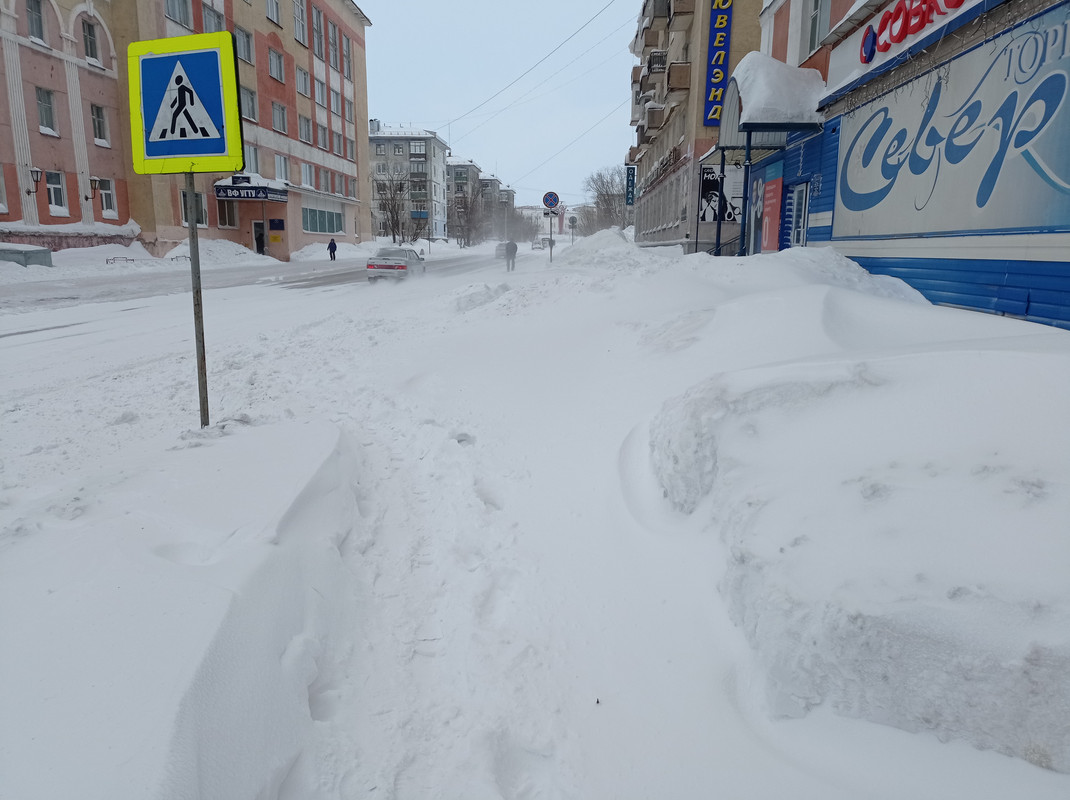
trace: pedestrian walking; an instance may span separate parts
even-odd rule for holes
[[[506,253],[507,271],[514,271],[515,269],[516,258],[518,247],[514,241],[511,240],[506,243]]]
[[[327,246],[327,249],[329,253],[330,259],[332,261],[336,260],[336,255],[337,245],[334,238],[332,238]]]

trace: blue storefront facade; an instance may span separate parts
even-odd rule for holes
[[[1028,0],[896,0],[832,31],[825,96],[819,104],[825,120],[822,131],[788,133],[785,147],[750,167],[748,253],[764,252],[800,245],[831,245],[872,272],[900,277],[935,302],[994,312],[1070,329],[1070,2],[1032,2]]]

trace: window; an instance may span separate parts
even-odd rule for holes
[[[341,155],[344,151],[344,138],[342,134],[338,132],[333,132],[333,153]]]
[[[347,98],[344,102],[344,113],[345,119],[350,122],[354,122],[354,104],[352,100]]]
[[[8,208],[6,196],[6,189],[3,176],[3,171],[0,169],[0,213],[8,213]]]
[[[323,12],[313,5],[312,10],[312,36],[313,52],[316,57],[322,60],[324,56]]]
[[[248,173],[252,173],[259,174],[259,170],[258,147],[247,143],[243,143],[243,151],[245,164],[243,172]]]
[[[351,138],[346,138],[346,156],[348,160],[355,161],[355,140]]]
[[[245,87],[240,87],[240,107],[242,117],[254,121],[258,119],[257,101],[256,92]]]
[[[315,170],[314,165],[302,162],[301,167],[301,181],[303,185],[314,186],[315,180]]]
[[[375,155],[385,155],[386,146],[382,143],[375,143]]]
[[[196,209],[198,227],[207,227],[207,222],[205,199],[205,194],[196,191],[194,200]],[[187,199],[188,195],[185,190],[181,190],[181,217],[183,226],[188,226],[189,224],[187,213]]]
[[[56,134],[56,127],[53,102],[53,91],[37,87],[36,93],[39,121],[39,127],[42,132]]]
[[[42,0],[27,0],[27,12],[28,34],[30,37],[43,42],[45,38],[43,17],[42,10]]]
[[[298,93],[307,97],[311,97],[311,80],[310,73],[306,70],[300,67],[296,67],[296,80]]]
[[[202,7],[203,14],[204,28],[205,32],[218,32],[226,30],[225,20],[224,15],[210,6],[206,3]]]
[[[387,174],[387,164],[379,161],[376,165],[376,175],[383,175]]]
[[[325,168],[320,168],[319,173],[319,188],[324,191],[330,191],[330,171]]]
[[[328,46],[329,64],[333,69],[338,70],[340,65],[339,54],[338,27],[334,22],[328,21]]]
[[[332,89],[330,93],[330,107],[332,112],[341,115],[341,96],[340,92]]]
[[[806,242],[808,207],[808,183],[792,186],[792,201],[790,246],[804,246]]]
[[[317,138],[316,145],[325,150],[329,148],[328,130],[326,125],[319,124],[316,126],[317,130]]]
[[[281,13],[279,0],[266,0],[266,14],[268,19],[281,26]]]
[[[806,39],[805,47],[808,55],[817,49],[821,40],[828,31],[830,23],[830,0],[806,0],[803,24],[803,28]]]
[[[308,42],[308,36],[305,0],[293,0],[294,30],[295,39],[302,44],[307,46]]]
[[[426,155],[426,142],[422,141],[414,141],[410,143],[410,154],[417,155]]]
[[[236,26],[234,32],[236,44],[237,57],[249,63],[254,63],[254,51],[252,39],[250,33],[242,28]]]
[[[307,117],[299,115],[299,124],[298,137],[300,141],[311,143],[312,141],[312,120]]]
[[[282,53],[269,48],[268,54],[269,56],[269,75],[280,82],[285,82],[285,61]]]
[[[99,177],[98,194],[101,200],[102,216],[106,218],[117,218],[118,214],[115,193],[114,180]]]
[[[99,64],[99,55],[98,50],[96,28],[95,24],[88,20],[82,20],[83,45],[86,59]]]
[[[191,0],[165,0],[165,15],[169,18],[188,28],[192,28],[192,13]]]
[[[327,99],[326,101],[327,93],[326,84],[322,81],[317,79],[314,84],[315,92],[315,102],[319,105],[326,107],[327,105]]]
[[[238,205],[236,201],[232,200],[217,200],[218,227],[223,228],[237,228],[239,223],[238,220]]]
[[[305,232],[334,234],[344,233],[344,216],[340,211],[302,207],[302,225]],[[321,201],[334,206],[336,205],[325,199]]]
[[[394,145],[394,155],[404,155],[404,145],[399,143]]]
[[[352,79],[352,63],[351,42],[348,36],[342,35],[342,48],[343,74],[346,79]]]
[[[64,175],[60,172],[45,171],[45,178],[47,190],[48,204],[56,209],[66,209],[66,204],[64,186]]]
[[[97,145],[108,145],[108,135],[107,122],[104,108],[91,103],[90,108],[94,140]]]
[[[287,133],[287,110],[285,106],[276,102],[272,102],[272,125],[274,130],[283,133]]]
[[[289,172],[289,160],[288,156],[276,153],[274,158],[275,160],[275,178],[278,180],[288,181],[290,177]]]

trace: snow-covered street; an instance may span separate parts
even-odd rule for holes
[[[441,274],[430,256],[426,278],[293,289],[275,282],[269,258],[261,284],[207,290],[204,305],[211,426],[200,429],[190,292],[41,309],[0,306],[0,748],[0,799],[215,800],[722,798],[733,800],[1063,800],[1070,795],[1070,538],[1070,431],[1063,419],[1070,383],[1070,333],[931,304],[899,281],[871,276],[830,250],[802,248],[736,260],[637,247],[618,231],[606,231],[554,252],[522,250],[515,273],[501,263]],[[69,250],[41,280],[95,274]],[[238,268],[235,253],[206,253],[205,270]],[[0,290],[27,280],[23,268],[0,263]]]

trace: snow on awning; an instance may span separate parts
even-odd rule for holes
[[[733,72],[729,83],[736,83],[740,100],[739,129],[745,131],[819,130],[824,122],[823,115],[817,110],[819,101],[825,89],[824,81],[817,70],[793,67],[759,52],[750,52],[743,57]]]

